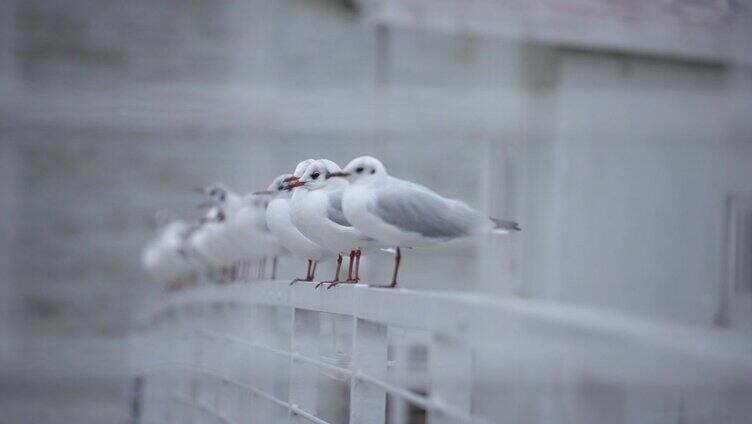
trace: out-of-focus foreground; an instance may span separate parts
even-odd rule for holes
[[[749,43],[749,3],[727,1],[618,2],[569,0],[536,2],[480,1],[471,7],[450,2],[297,0],[0,1],[0,314],[0,422],[127,422],[127,335],[133,312],[161,295],[139,268],[140,249],[153,233],[154,212],[167,208],[187,217],[197,216],[190,188],[221,180],[239,191],[256,191],[306,157],[327,157],[341,164],[364,153],[380,157],[394,175],[416,181],[500,217],[515,217],[525,230],[517,237],[461,243],[430,251],[412,250],[401,274],[406,288],[468,290],[508,298],[528,298],[603,310],[697,329],[730,333],[743,343],[752,327],[752,59]],[[377,257],[368,263],[367,278],[384,281],[389,275],[389,257]],[[281,263],[281,276],[296,276],[304,265],[290,259]]]

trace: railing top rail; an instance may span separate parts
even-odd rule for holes
[[[285,282],[266,281],[234,286],[208,286],[176,294],[147,309],[140,317],[140,323],[149,323],[190,307],[215,304],[240,306],[245,305],[268,305],[289,307],[352,316],[393,326],[416,329],[465,339],[480,347],[496,351],[510,340],[522,340],[521,346],[528,342],[543,349],[551,344],[581,341],[586,343],[569,343],[577,349],[588,349],[585,355],[612,354],[626,348],[648,348],[666,357],[681,358],[688,370],[703,368],[697,380],[708,384],[707,375],[714,375],[719,381],[726,381],[734,375],[752,377],[752,340],[729,331],[664,323],[614,312],[537,300],[492,298],[475,293],[373,288],[363,285],[341,285],[332,290],[314,289],[310,282],[291,286]],[[522,348],[506,348],[504,354],[523,355],[530,353]],[[651,379],[651,371],[643,371],[632,375],[641,375]],[[671,375],[693,374],[672,370]],[[719,370],[708,373],[709,368]]]

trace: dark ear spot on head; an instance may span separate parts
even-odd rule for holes
[[[373,174],[375,174],[376,170],[375,169],[371,169],[370,173]]]

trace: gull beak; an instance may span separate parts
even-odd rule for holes
[[[199,194],[206,194],[206,192],[204,188],[199,187],[195,187],[190,190],[192,191]]]
[[[299,177],[293,176],[291,176],[284,179],[283,182],[287,183],[288,182],[295,181],[299,180]]]
[[[339,171],[341,172],[333,172],[329,174],[329,177],[347,177],[351,175],[350,173]]]
[[[252,195],[268,195],[273,193],[269,190],[260,190],[262,191],[257,191],[252,193]]]
[[[295,180],[288,183],[287,187],[290,189],[291,189],[305,185],[305,182],[299,180]]]

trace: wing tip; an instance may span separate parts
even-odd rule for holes
[[[518,223],[513,221],[497,219],[495,218],[490,218],[495,225],[494,230],[500,230],[509,232],[514,231],[522,231],[522,230]]]

